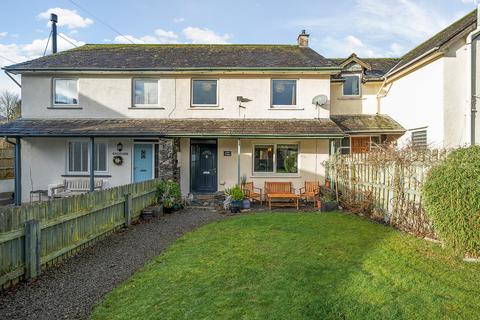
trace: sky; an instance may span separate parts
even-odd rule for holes
[[[0,67],[24,61],[51,53],[51,45],[47,46],[50,30],[49,18],[51,12],[58,14],[59,50],[65,50],[88,43],[178,43],[295,44],[297,36],[302,29],[306,29],[310,36],[310,46],[325,57],[346,57],[354,52],[361,57],[398,57],[477,7],[478,0],[320,0],[314,1],[244,0],[240,1],[220,0],[177,0],[173,1],[153,0],[20,0],[14,1],[0,0]],[[10,90],[19,92],[19,88],[1,71],[0,78],[0,90]]]

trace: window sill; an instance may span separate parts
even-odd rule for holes
[[[64,174],[60,176],[62,177],[71,178],[90,177],[90,175],[88,174]],[[93,175],[95,176],[93,177],[98,178],[111,178],[112,176],[108,174],[97,174],[99,173]]]
[[[273,173],[268,173],[264,174],[260,173],[254,173],[250,175],[250,178],[301,178],[301,175],[299,174],[291,174]]]
[[[78,110],[83,109],[83,107],[77,106],[49,106],[51,107],[47,107],[47,109],[51,109],[66,110]]]
[[[344,96],[342,97],[338,97],[337,100],[366,100],[366,98],[359,96],[354,96],[350,97]]]
[[[201,106],[195,107],[197,106],[192,106],[187,109],[189,110],[224,110],[224,108],[223,107],[213,106]]]
[[[277,106],[273,106],[268,109],[268,110],[275,111],[290,110],[288,111],[297,110],[303,110],[306,108],[292,107],[285,107]]]
[[[130,107],[127,109],[133,110],[137,109],[138,110],[165,110],[165,108],[164,107],[160,107],[152,106],[153,107],[141,106],[137,107],[133,106],[134,107]]]

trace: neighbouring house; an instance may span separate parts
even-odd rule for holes
[[[297,189],[306,181],[323,181],[325,175],[324,162],[337,149],[347,152],[365,152],[373,145],[393,140],[404,134],[405,129],[389,116],[378,113],[377,93],[383,82],[383,77],[393,62],[389,59],[359,60],[355,55],[341,63],[322,56],[308,47],[308,35],[302,32],[296,45],[89,45],[6,67],[5,71],[22,76],[22,118],[0,127],[0,135],[15,141],[18,158],[16,191],[18,200],[29,201],[31,191],[46,189],[69,179],[86,179],[93,191],[96,180],[102,179],[104,186],[115,186],[157,177],[179,180],[183,194],[213,193],[237,184],[244,175],[258,187],[263,187],[264,181],[291,181]]]

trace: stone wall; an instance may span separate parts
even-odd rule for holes
[[[158,165],[157,174],[158,178],[168,180],[180,181],[180,171],[178,165],[177,152],[180,152],[180,138],[160,138],[158,146],[158,160],[157,167]]]

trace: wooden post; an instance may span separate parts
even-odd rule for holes
[[[95,142],[94,137],[91,137],[90,140],[89,148],[90,152],[90,160],[89,158],[90,163],[89,168],[90,166],[89,179],[89,186],[90,192],[96,191],[95,190],[95,184],[94,175],[95,169],[94,171],[95,159],[96,155],[95,154]]]
[[[241,142],[239,137],[237,140],[237,183],[240,187],[241,181],[241,171],[240,167],[241,159]]]
[[[40,264],[40,237],[41,231],[40,226],[38,220],[30,220],[25,223],[25,279],[27,280],[32,279],[36,277],[40,274],[41,269]]]
[[[130,193],[127,193],[123,196],[125,196],[124,208],[125,218],[125,227],[127,227],[131,225],[132,215],[132,197]]]

